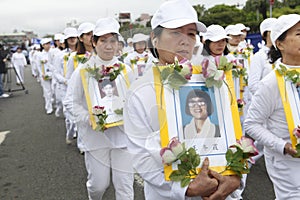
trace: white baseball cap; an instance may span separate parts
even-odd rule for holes
[[[207,27],[207,32],[203,34],[203,38],[205,42],[205,40],[209,40],[213,42],[214,42],[218,41],[222,39],[231,39],[231,37],[227,36],[225,29],[222,26],[218,25],[214,25],[214,24]]]
[[[225,29],[226,34],[229,35],[243,35],[243,31],[242,33],[241,30],[235,25],[228,25]]]
[[[64,36],[64,35],[60,33],[58,33],[54,35],[54,40],[60,40],[65,37]]]
[[[96,25],[94,29],[93,34],[97,36],[101,36],[110,33],[115,33],[119,34],[119,30],[120,26],[116,19],[112,18],[102,18],[98,20],[97,19]]]
[[[81,23],[78,28],[78,36],[80,36],[85,33],[88,33],[94,30],[95,26],[95,25],[89,22],[83,22],[85,23]]]
[[[237,27],[240,31],[244,30],[249,31],[250,29],[250,27],[246,27],[245,25],[241,23],[237,23],[236,25]]]
[[[277,20],[276,18],[268,18],[264,20],[263,20],[260,25],[260,31],[261,35],[263,35],[265,31],[271,31],[271,29],[274,23],[275,24]]]
[[[50,38],[42,38],[40,42],[41,45],[43,45],[51,42],[53,40]]]
[[[181,27],[188,24],[195,23],[199,32],[206,32],[206,26],[202,23],[198,21],[198,19],[197,14],[195,10],[187,0],[169,0],[171,1],[164,2],[156,12],[151,20],[151,25],[153,30],[154,29],[159,26],[161,26],[165,28],[176,28]]]
[[[76,28],[72,27],[67,27],[66,29],[65,27],[63,34],[64,32],[65,37],[64,38],[65,40],[71,37],[78,37],[78,33]]]
[[[127,41],[127,43],[132,43],[133,42],[132,38],[128,38]]]
[[[135,43],[143,41],[147,41],[148,40],[148,36],[141,33],[138,33],[134,35],[132,39],[132,42]]]
[[[300,22],[300,15],[296,14],[290,14],[286,15],[283,15],[279,17],[274,25],[272,26],[271,31],[271,36],[270,34],[271,41],[274,47],[276,48],[276,41],[284,32],[288,30],[299,22]]]

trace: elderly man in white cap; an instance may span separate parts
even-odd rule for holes
[[[209,197],[213,199],[224,199],[238,187],[240,183],[240,178],[236,176],[222,176],[216,172],[211,171],[212,177],[208,172],[208,167],[209,163],[208,159],[204,159],[201,172],[192,180],[188,182],[188,186],[182,187],[178,181],[165,181],[164,167],[160,154],[162,140],[160,136],[162,134],[167,137],[161,131],[160,122],[158,117],[159,107],[156,97],[155,87],[157,86],[155,83],[156,74],[152,70],[148,70],[146,74],[132,84],[127,95],[126,104],[123,110],[125,131],[128,135],[131,143],[130,150],[135,153],[134,161],[134,169],[141,175],[144,180],[144,186],[145,198],[149,200],[169,200],[173,199],[180,200],[188,199],[192,197],[202,198],[200,197]],[[173,0],[163,3],[154,15],[151,21],[152,30],[151,37],[150,49],[152,53],[158,60],[158,66],[164,66],[167,64],[174,64],[176,56],[180,60],[187,59],[191,59],[196,40],[196,35],[200,32],[206,32],[206,26],[202,23],[198,21],[197,13],[187,0]]]
[[[127,151],[127,143],[128,139],[126,135],[123,131],[123,125],[118,126],[116,125],[106,129],[102,132],[97,131],[92,128],[89,110],[88,105],[90,104],[102,106],[106,109],[116,106],[112,100],[109,104],[102,105],[99,82],[102,82],[102,79],[96,80],[93,78],[89,79],[89,87],[95,86],[93,95],[89,98],[90,92],[85,90],[82,82],[81,69],[92,67],[113,66],[121,63],[115,55],[118,48],[119,23],[113,18],[101,18],[96,23],[95,29],[93,31],[93,36],[92,41],[95,48],[95,52],[87,62],[79,66],[74,72],[70,81],[70,86],[68,87],[67,96],[71,96],[73,104],[71,105],[78,128],[78,139],[81,145],[79,148],[84,152],[86,169],[88,174],[88,179],[86,184],[89,198],[91,200],[100,200],[110,183],[111,171],[112,173],[112,180],[115,190],[115,195],[117,200],[134,200],[133,185],[134,178],[133,175],[131,159]],[[119,97],[125,96],[127,88],[126,78],[128,74],[132,73],[129,66],[125,66],[127,73],[120,73],[112,83],[117,83],[117,89]],[[128,75],[128,80],[131,80]]]
[[[300,199],[300,175],[299,171],[300,165],[299,153],[299,148],[295,148],[297,143],[299,146],[299,126],[300,122],[299,117],[299,109],[297,109],[300,104],[299,97],[299,84],[300,54],[299,50],[300,42],[299,32],[300,28],[300,15],[297,14],[281,15],[275,24],[271,27],[271,40],[273,45],[269,53],[271,62],[276,69],[271,72],[261,81],[257,91],[253,97],[244,126],[246,133],[264,146],[264,156],[268,174],[273,184],[276,197],[276,199]],[[287,73],[278,73],[283,70]],[[292,78],[289,73],[294,74]]]

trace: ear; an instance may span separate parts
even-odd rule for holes
[[[284,51],[284,46],[282,41],[276,40],[275,45],[276,43],[276,47],[281,51]]]
[[[151,39],[153,47],[155,48],[157,44],[157,40],[156,35],[155,37],[153,32],[151,32]]]

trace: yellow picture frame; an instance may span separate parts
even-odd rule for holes
[[[112,107],[119,106],[121,100],[123,105],[117,108],[123,108],[125,101],[126,92],[130,85],[129,79],[127,73],[126,68],[123,69],[121,74],[119,74],[117,78],[113,81],[110,82],[114,84],[116,91],[116,96],[118,100],[118,103],[113,103],[109,106],[103,101],[104,97],[101,94],[100,82],[91,76],[89,75],[88,71],[83,67],[80,71],[85,96],[90,117],[90,121],[94,130],[96,130],[97,124],[97,118],[92,111],[94,106],[103,106],[106,111],[108,115],[109,122],[105,124],[105,128],[109,128],[117,126],[123,125],[123,116],[118,115],[110,111],[108,111],[107,107]]]
[[[226,81],[228,88],[225,83],[220,89],[215,87],[212,89],[219,93],[217,94],[215,100],[217,116],[220,122],[219,126],[223,128],[220,128],[221,136],[220,138],[198,139],[190,141],[189,139],[184,139],[183,134],[183,124],[184,119],[182,109],[180,93],[181,89],[190,87],[193,88],[205,88],[205,80],[201,73],[202,71],[201,66],[193,66],[193,77],[186,85],[181,86],[179,90],[175,90],[166,85],[161,84],[160,70],[155,67],[153,68],[157,107],[158,107],[158,116],[160,124],[160,135],[162,148],[167,146],[170,140],[174,137],[178,137],[180,142],[184,142],[187,148],[194,146],[196,150],[201,156],[201,162],[199,166],[201,166],[204,159],[204,157],[209,157],[211,169],[221,173],[225,170],[226,162],[225,154],[230,145],[233,145],[237,139],[240,139],[242,135],[242,131],[238,109],[236,99],[231,71],[225,72]],[[206,142],[210,144],[215,141],[219,142],[216,144],[221,144],[218,153],[213,154],[209,152],[203,155],[202,146],[200,146]],[[175,170],[177,165],[173,164],[174,165],[165,165],[164,168],[165,179],[168,180],[171,173]],[[225,175],[229,175],[235,173],[231,171],[227,171],[222,174]],[[198,170],[202,170],[199,167]],[[196,143],[192,142],[196,141]]]

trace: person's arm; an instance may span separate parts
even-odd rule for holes
[[[275,75],[272,71],[261,83],[261,86],[252,98],[251,104],[249,108],[247,116],[245,120],[244,125],[245,131],[249,136],[258,141],[263,145],[281,154],[285,153],[284,152],[284,147],[286,143],[283,138],[281,138],[274,134],[264,126],[265,121],[274,115],[275,112],[280,112],[278,109],[280,102],[281,104],[281,99]],[[282,124],[278,124],[278,128],[283,129]],[[270,81],[271,78],[274,81]]]
[[[64,55],[61,54],[57,55],[54,62],[53,71],[54,76],[56,79],[60,84],[64,84],[65,82],[65,85],[67,81],[65,77],[64,77],[63,60],[63,56]]]

